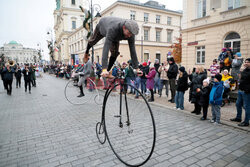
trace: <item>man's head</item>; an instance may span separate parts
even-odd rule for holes
[[[217,64],[217,59],[214,59],[213,61],[213,65]]]
[[[138,25],[135,21],[131,20],[126,20],[125,24],[123,26],[123,32],[125,37],[128,38],[129,38],[133,35],[137,35],[139,31]]]
[[[249,69],[250,67],[250,58],[248,58],[245,60],[244,67]]]

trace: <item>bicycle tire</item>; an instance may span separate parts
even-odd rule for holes
[[[122,90],[118,93],[112,91],[120,85],[120,90],[122,85],[118,84],[112,88],[107,95],[106,100],[104,104],[104,128],[108,142],[112,150],[118,159],[123,163],[128,166],[134,167],[143,165],[149,160],[153,153],[155,145],[156,136],[156,132],[155,123],[152,111],[147,101],[140,91],[133,86],[128,84],[124,84],[124,86],[131,86],[142,98],[139,100],[135,100],[134,98],[128,97],[126,91],[122,91],[124,92],[121,96]],[[125,108],[121,116],[122,122],[121,120],[122,125],[116,118],[120,119],[119,114],[119,110]],[[127,112],[129,113],[129,121],[130,125],[128,125]]]
[[[74,105],[83,105],[90,101],[94,96],[94,94],[97,94],[96,88],[94,82],[90,79],[86,79],[87,85],[83,86],[83,91],[85,95],[82,97],[76,97],[80,94],[80,90],[77,84],[74,80],[69,80],[65,87],[64,94],[67,101]],[[89,86],[90,85],[92,86]]]
[[[104,123],[98,122],[96,125],[96,133],[98,140],[101,144],[104,144],[106,141],[106,134],[104,130]]]

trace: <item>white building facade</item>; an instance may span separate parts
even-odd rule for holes
[[[83,1],[81,0],[56,0],[57,6],[56,10],[54,12],[54,21],[55,41],[55,45],[59,50],[60,51],[54,53],[56,63],[62,63],[66,64],[70,61],[69,57],[68,40],[68,36],[78,28],[82,26],[83,18],[83,14],[79,7],[80,5],[83,6]]]
[[[30,48],[24,48],[22,44],[18,43],[15,41],[11,41],[7,44],[4,44],[4,46],[0,48],[0,55],[4,55],[6,61],[11,60],[12,60],[16,63],[22,64],[29,63],[39,63],[39,59],[38,50]]]

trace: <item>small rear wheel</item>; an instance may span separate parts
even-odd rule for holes
[[[99,121],[96,125],[96,134],[98,139],[101,144],[104,144],[106,141],[106,135],[104,129],[104,124],[100,122]]]

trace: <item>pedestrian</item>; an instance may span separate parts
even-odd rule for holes
[[[237,113],[236,118],[230,119],[231,121],[240,122],[241,122],[238,126],[249,126],[250,108],[250,70],[250,58],[247,58],[245,61],[244,65],[245,69],[241,72],[241,76],[239,82],[239,87],[237,100],[236,105]],[[243,122],[242,121],[241,123],[242,114],[242,106],[245,110],[245,118]]]
[[[27,85],[29,88],[29,94],[31,94],[31,81],[32,69],[31,67],[30,69],[28,64],[26,65],[25,66],[25,70],[24,68],[22,72],[24,76],[25,88],[25,92],[27,92]]]
[[[155,61],[154,66],[157,73],[156,74],[154,80],[154,92],[155,94],[157,89],[158,93],[159,95],[160,81],[160,72],[158,70],[160,66],[159,61],[159,59],[155,59]]]
[[[223,81],[221,81],[222,77],[220,74],[216,74],[214,79],[214,83],[211,91],[209,97],[209,103],[211,104],[212,118],[210,121],[210,122],[216,124],[214,125],[218,125],[220,124],[220,120],[221,114],[220,110],[222,103],[222,97],[224,88],[223,87]]]
[[[138,72],[139,72],[137,55],[136,56],[135,43],[135,35],[137,35],[139,31],[138,24],[133,20],[129,20],[116,17],[108,16],[109,17],[104,17],[100,19],[99,23],[97,24],[93,34],[90,38],[87,45],[86,51],[84,57],[84,59],[88,59],[89,50],[99,41],[106,36],[102,55],[102,73],[101,75],[105,77],[113,75],[109,73],[111,69],[119,54],[120,54],[119,49],[119,44],[121,40],[127,40],[129,45],[130,52],[133,68]],[[111,53],[111,55],[109,59],[109,63],[108,64],[108,59],[109,49]]]
[[[236,90],[238,87],[238,83],[240,71],[240,69],[243,63],[243,57],[242,59],[241,54],[242,53],[238,52],[234,55],[234,58],[232,62],[232,69],[231,74],[234,79],[236,83]]]
[[[170,101],[168,102],[174,103],[175,99],[176,87],[176,79],[178,72],[178,67],[175,62],[173,57],[172,56],[169,60],[169,64],[170,66],[168,70],[167,71],[167,75],[169,79],[170,88],[171,92],[171,99],[167,101]]]
[[[147,81],[146,88],[149,89],[149,90],[151,94],[151,98],[147,101],[152,102],[154,101],[154,91],[153,93],[154,85],[154,78],[156,74],[157,73],[153,64],[151,64],[149,69],[149,73],[146,75],[145,75],[147,79]]]
[[[36,70],[34,65],[33,67],[32,63],[30,66],[31,70],[31,82],[33,87],[36,87],[36,77],[35,72]],[[59,77],[59,74],[58,75]]]
[[[186,71],[185,70],[185,66],[184,68],[183,66],[179,68],[179,77],[177,82],[177,86],[175,98],[176,107],[174,107],[178,110],[184,110],[184,96],[185,92],[188,88],[188,75]]]
[[[208,77],[207,79],[203,80],[203,84],[202,88],[197,88],[197,93],[200,94],[200,99],[199,104],[202,108],[203,116],[202,115],[201,120],[206,120],[207,118],[207,113],[209,105],[209,97],[211,89],[211,88],[209,84],[210,82]]]
[[[163,61],[165,62],[163,63],[162,64],[159,68],[158,71],[160,74],[160,84],[159,95],[161,98],[162,92],[162,91],[165,85],[166,92],[167,93],[165,93],[168,98],[168,91],[169,93],[168,88],[168,84],[169,80],[167,76],[167,72],[169,68],[169,65],[167,61]]]
[[[220,73],[224,68],[224,60],[226,56],[227,52],[226,53],[227,48],[222,48],[221,52],[218,58],[218,59],[220,66]]]
[[[16,84],[16,88],[19,88],[17,87],[21,88],[21,82],[22,72],[20,67],[18,64],[16,71],[15,70]]]
[[[143,61],[142,66],[140,70],[142,71],[142,75],[140,76],[141,80],[140,78],[141,84],[140,83],[141,86],[141,91],[142,95],[144,93],[146,93],[146,84],[147,80],[146,76],[149,72],[149,67],[145,61],[144,63]]]
[[[129,86],[130,87],[130,91],[129,94],[134,94],[134,90],[133,88],[135,79],[135,75],[132,67],[132,61],[130,60],[126,63],[128,63],[128,65],[125,69],[125,78],[126,84],[128,84],[126,89],[128,90],[128,89],[128,85],[132,85],[133,86]]]
[[[3,82],[4,89],[7,90],[6,83],[4,78],[4,74],[3,71],[5,68],[4,64],[3,66],[0,67],[0,70],[1,78]]]
[[[7,94],[10,95],[11,95],[12,91],[13,73],[14,75],[15,71],[14,68],[15,67],[11,66],[10,65],[8,62],[4,70],[3,71],[4,75],[4,79],[7,91]]]
[[[227,69],[230,73],[230,71],[233,57],[233,53],[231,49],[229,48],[228,47],[226,51],[227,55],[226,53],[224,60],[224,65],[223,70]]]
[[[200,98],[200,94],[197,94],[197,88],[199,88],[201,89],[203,84],[203,80],[207,78],[207,76],[206,72],[205,72],[203,67],[197,67],[195,71],[195,74],[191,74],[190,73],[189,78],[191,82],[191,86],[190,89],[191,93],[190,98],[191,103],[194,103],[194,111],[190,112],[197,115],[201,114],[201,106],[199,104]]]

